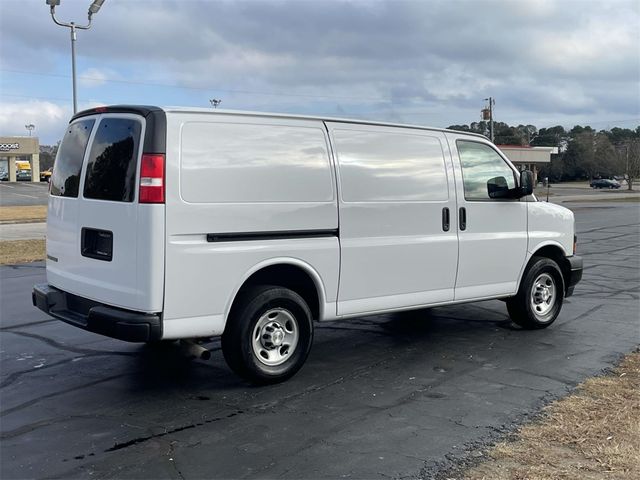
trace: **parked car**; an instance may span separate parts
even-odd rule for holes
[[[27,170],[21,169],[16,171],[16,181],[31,181],[32,179],[32,175],[31,170]]]
[[[9,175],[7,171],[5,170],[0,170],[0,181],[8,181],[9,177]]]
[[[598,180],[593,180],[590,184],[591,188],[599,189],[603,188],[614,189],[619,189],[621,185],[618,181],[609,179],[596,179]]]
[[[582,275],[582,259],[575,255],[574,213],[560,205],[534,201],[532,172],[519,170],[482,135],[429,128],[300,116],[119,105],[85,110],[73,116],[58,151],[55,176],[51,179],[47,225],[46,283],[33,286],[32,304],[52,316],[85,330],[132,342],[183,341],[191,350],[201,348],[196,340],[221,335],[223,357],[237,374],[257,384],[285,381],[300,369],[310,351],[315,321],[347,319],[364,315],[491,299],[504,299],[511,320],[528,330],[551,326]]]

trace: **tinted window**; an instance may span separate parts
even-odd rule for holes
[[[367,131],[336,129],[333,133],[336,145],[341,177],[341,189],[343,200],[349,202],[412,201],[435,201],[448,199],[448,188],[442,147],[438,138],[430,136],[411,133],[391,133],[387,131]]]
[[[84,190],[84,197],[94,199],[129,202],[133,202],[135,191],[135,177],[141,126],[140,122],[132,119],[114,118],[104,118],[99,124],[91,148],[87,166]]]
[[[52,176],[50,193],[57,196],[74,197],[78,197],[79,178],[85,152],[91,131],[95,122],[93,119],[89,119],[76,122],[70,125],[67,130],[58,151]]]
[[[511,189],[516,187],[514,172],[510,167],[496,151],[488,145],[475,142],[461,141],[457,141],[457,146],[462,168],[465,197],[468,200],[489,200],[490,198],[488,193],[487,182],[498,177],[503,177],[506,181],[506,186]]]
[[[182,132],[181,171],[181,195],[185,201],[194,203],[247,202],[313,202],[330,201],[333,197],[333,188],[326,137],[323,130],[314,126],[214,123],[193,123],[185,123]]]

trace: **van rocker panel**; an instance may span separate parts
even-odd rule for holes
[[[137,312],[116,308],[62,291],[47,284],[39,284],[34,286],[32,298],[33,305],[53,317],[80,328],[109,337],[131,342],[147,342],[160,340],[162,336],[162,320],[160,315]]]

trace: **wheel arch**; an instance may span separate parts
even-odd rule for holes
[[[291,289],[300,295],[307,303],[311,311],[314,320],[318,320],[324,317],[325,310],[326,296],[324,284],[320,275],[311,265],[299,259],[286,257],[280,257],[266,260],[255,265],[246,273],[233,293],[228,304],[225,309],[225,326],[240,294],[246,289],[252,286],[263,284],[280,286]]]
[[[563,290],[566,294],[571,274],[571,267],[567,257],[566,251],[560,243],[552,242],[546,242],[536,246],[536,249],[530,256],[525,267],[521,273],[518,285],[519,286],[526,272],[532,263],[535,257],[541,257],[548,258],[556,262],[560,269],[562,274],[563,284]]]

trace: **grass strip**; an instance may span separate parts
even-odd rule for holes
[[[580,385],[573,394],[546,407],[540,420],[521,428],[517,433],[515,439],[499,443],[488,452],[489,460],[465,472],[464,478],[468,480],[495,479],[542,479],[637,479],[640,471],[640,351],[628,355],[609,375],[589,379]]]
[[[46,254],[45,243],[45,239],[29,239],[27,240],[20,240],[0,241],[0,264],[12,264],[44,260]]]
[[[0,206],[0,222],[20,222],[45,221],[47,213],[47,205],[38,205],[36,206]]]

